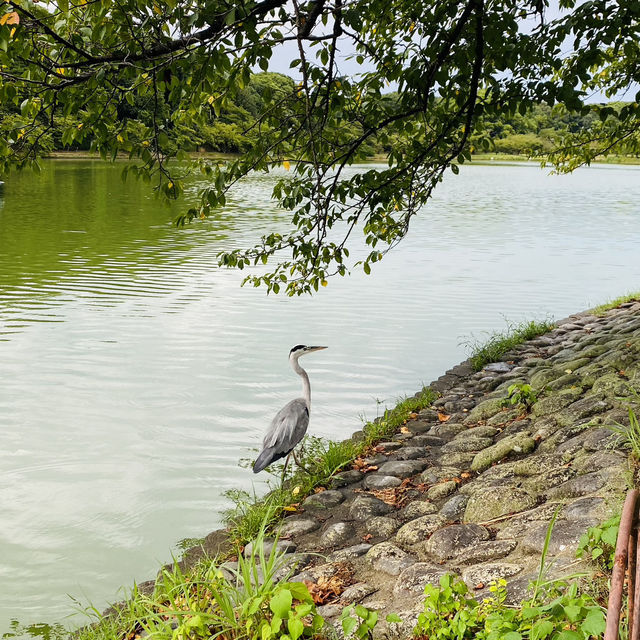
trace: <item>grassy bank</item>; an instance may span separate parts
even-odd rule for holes
[[[515,347],[529,340],[546,333],[553,329],[555,325],[549,321],[531,321],[515,324],[508,323],[507,330],[493,333],[483,340],[470,339],[466,344],[470,351],[470,361],[474,371],[479,371],[488,364],[500,361],[506,353]]]

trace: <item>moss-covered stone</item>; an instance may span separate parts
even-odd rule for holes
[[[560,372],[550,367],[544,367],[542,368],[536,368],[532,374],[530,380],[530,385],[536,389],[540,389],[546,386],[550,382],[558,378],[561,374]]]
[[[522,489],[512,488],[508,491],[501,491],[494,488],[488,488],[471,494],[466,507],[464,517],[464,522],[486,522],[501,516],[526,510],[536,506],[536,497],[532,492]]]
[[[502,398],[492,398],[479,403],[476,407],[470,411],[465,423],[467,424],[476,422],[490,418],[503,410]]]
[[[478,453],[474,458],[471,465],[472,471],[483,471],[495,463],[511,455],[516,455],[529,453],[535,449],[535,442],[526,431],[504,438],[492,446]]]
[[[578,388],[570,388],[557,392],[553,393],[539,400],[534,404],[532,412],[535,416],[542,416],[555,413],[561,410],[572,403],[580,397],[582,389]]]

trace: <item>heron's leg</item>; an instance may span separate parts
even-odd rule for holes
[[[281,480],[281,485],[284,486],[285,476],[286,478],[286,472],[289,460],[291,453],[289,453],[286,457],[285,462],[283,468]]]
[[[292,452],[296,465],[308,474],[312,474],[311,473],[298,459],[296,455],[295,450],[292,450]]]

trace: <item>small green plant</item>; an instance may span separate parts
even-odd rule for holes
[[[534,390],[530,384],[514,383],[508,387],[507,391],[508,393],[507,397],[502,402],[502,406],[519,406],[526,411],[529,412],[537,400],[538,398],[538,392]]]
[[[421,640],[539,640],[587,640],[594,636],[599,637],[605,630],[605,621],[603,609],[588,595],[580,594],[576,583],[569,584],[556,581],[544,591],[544,601],[539,597],[524,601],[517,607],[506,606],[506,581],[500,580],[489,588],[493,595],[480,602],[470,596],[468,587],[456,577],[448,575],[440,578],[440,586],[426,585],[425,611],[420,614],[414,633]]]
[[[487,340],[483,341],[470,340],[464,343],[471,350],[470,361],[474,371],[479,371],[489,363],[500,361],[504,355],[517,346],[527,341],[550,331],[555,327],[554,323],[546,320],[540,322],[532,320],[518,324],[507,323],[507,330],[503,332],[497,332],[490,334]]]
[[[629,426],[618,423],[606,426],[617,435],[617,445],[630,450],[630,454],[636,461],[640,461],[640,424],[636,415],[633,409],[629,408],[628,412],[629,418]]]
[[[580,538],[577,551],[577,557],[581,558],[588,557],[604,569],[611,570],[614,563],[616,543],[620,524],[620,515],[618,514],[597,526],[589,528],[585,534]]]

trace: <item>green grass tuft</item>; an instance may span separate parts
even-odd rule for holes
[[[486,341],[482,342],[473,340],[466,343],[471,352],[470,359],[473,370],[479,371],[488,364],[502,360],[504,355],[517,346],[540,335],[547,333],[556,326],[552,321],[532,321],[516,324],[508,324],[507,332],[496,332],[490,335]]]
[[[616,298],[597,306],[590,310],[593,315],[600,316],[604,315],[608,311],[617,307],[626,302],[640,301],[640,292],[633,292]]]

